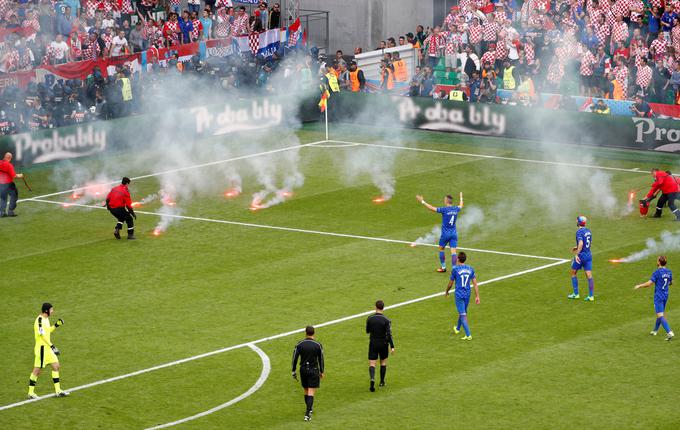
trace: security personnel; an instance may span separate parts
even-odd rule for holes
[[[350,88],[352,92],[364,92],[366,82],[363,71],[359,69],[356,62],[352,62],[349,67],[350,83]]]
[[[132,240],[136,239],[134,235],[134,225],[133,216],[136,220],[136,215],[132,207],[132,203],[128,187],[131,181],[128,177],[123,177],[121,184],[111,189],[106,199],[106,207],[117,220],[114,232],[115,239],[121,239],[120,232],[124,221],[127,225],[128,229],[128,234],[127,239]]]
[[[378,357],[380,359],[380,387],[385,386],[385,378],[387,367],[387,361],[389,354],[389,348],[394,354],[394,344],[391,331],[391,321],[383,314],[384,308],[384,303],[381,299],[375,302],[375,313],[367,318],[366,325],[366,331],[369,335],[369,347],[368,354],[370,382],[370,391],[375,392],[375,368]]]
[[[335,71],[332,67],[329,66],[326,68],[326,72],[325,77],[328,83],[329,90],[333,93],[336,93],[340,91],[340,88],[338,80]]]
[[[394,87],[394,73],[390,64],[386,60],[382,60],[380,67],[380,74],[381,80],[380,85],[382,90],[391,91]]]
[[[512,67],[510,63],[507,59],[504,63],[503,78],[503,85],[504,89],[509,90],[513,90],[516,88],[517,84],[516,85],[517,80],[515,68],[513,65]]]
[[[0,217],[15,217],[16,215],[14,211],[16,207],[18,198],[18,191],[15,183],[13,182],[14,178],[23,178],[23,174],[15,172],[14,166],[10,163],[13,157],[11,153],[7,152],[2,160],[0,160]],[[8,196],[9,198],[9,211],[6,213]]]
[[[322,345],[314,339],[315,334],[315,330],[313,326],[307,326],[305,330],[306,337],[295,346],[292,362],[292,377],[297,381],[297,375],[296,370],[298,358],[300,359],[300,380],[303,388],[306,407],[304,421],[310,421],[313,410],[313,404],[315,391],[320,387],[320,379],[324,378],[324,357]]]
[[[673,176],[664,171],[656,169],[652,169],[651,173],[655,181],[645,199],[652,199],[656,192],[660,190],[662,194],[657,202],[656,211],[653,217],[656,218],[661,218],[662,210],[667,201],[668,206],[676,218],[676,221],[680,221],[680,210],[675,205],[675,201],[680,195],[680,186]]]
[[[400,56],[398,52],[393,52],[393,59],[392,63],[394,68],[394,77],[397,82],[406,82],[409,80],[409,76],[407,67],[406,63]]]
[[[119,76],[120,76],[122,100],[123,111],[121,115],[126,116],[130,114],[130,108],[133,97],[132,88],[132,84],[130,79],[122,70]]]
[[[463,90],[459,88],[458,88],[451,90],[449,94],[449,100],[458,101],[466,101],[468,100],[467,96]]]

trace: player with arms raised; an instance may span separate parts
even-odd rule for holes
[[[659,256],[657,260],[657,270],[655,270],[648,281],[644,283],[636,285],[634,289],[646,288],[655,284],[654,305],[657,318],[655,324],[654,330],[650,332],[650,335],[656,336],[660,326],[663,326],[667,333],[666,340],[669,341],[675,336],[664,316],[665,309],[669,294],[669,288],[672,283],[672,271],[666,268],[667,260],[666,256]]]
[[[439,242],[439,254],[440,266],[436,271],[441,273],[446,272],[446,265],[445,248],[448,243],[452,257],[452,268],[456,263],[457,247],[458,235],[457,237],[456,223],[459,213],[463,206],[463,192],[459,193],[459,206],[453,206],[453,196],[447,195],[444,200],[445,207],[436,207],[427,203],[421,195],[417,195],[416,199],[428,209],[442,215],[442,223],[441,234]]]
[[[457,261],[455,266],[453,266],[451,276],[445,292],[445,297],[449,296],[449,292],[455,282],[455,303],[459,316],[457,324],[454,328],[454,332],[458,334],[462,325],[466,335],[461,340],[472,340],[471,334],[467,318],[467,309],[469,304],[471,285],[474,287],[475,295],[475,303],[480,305],[480,299],[478,291],[478,285],[475,273],[473,268],[465,263],[467,258],[466,253],[462,252],[457,255]]]
[[[571,249],[575,253],[571,268],[571,276],[573,293],[568,295],[569,299],[580,299],[577,274],[578,270],[584,269],[588,282],[589,294],[584,301],[594,301],[594,283],[592,275],[592,256],[591,252],[592,234],[590,230],[586,228],[587,218],[584,216],[577,216],[576,246]]]

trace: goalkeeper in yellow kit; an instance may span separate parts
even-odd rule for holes
[[[50,303],[43,303],[41,313],[36,319],[34,323],[35,346],[34,350],[35,356],[34,367],[29,380],[28,398],[37,400],[38,396],[35,392],[35,387],[39,376],[43,367],[51,364],[52,370],[52,375],[55,391],[57,397],[65,397],[69,395],[68,392],[61,390],[60,384],[59,373],[60,365],[57,356],[61,353],[58,349],[51,341],[51,334],[55,329],[63,324],[63,320],[58,319],[53,327],[50,323],[49,318],[54,313],[54,309]]]

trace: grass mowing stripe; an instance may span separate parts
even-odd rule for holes
[[[636,173],[650,174],[648,172],[637,169],[630,169],[611,167],[574,163],[552,161],[520,158],[468,153],[418,148],[390,145],[355,142],[334,140],[330,140],[327,142],[346,144],[353,144],[371,147],[378,147],[392,149],[412,151],[433,153],[462,156],[512,161],[563,166],[607,170]]]
[[[75,387],[69,390],[73,392],[124,379],[200,359],[212,356],[233,350],[289,336],[295,334],[304,332],[304,328],[301,328],[281,333],[256,340],[235,345],[174,361],[129,373],[101,380]],[[480,286],[538,271],[568,262],[571,260],[562,260],[522,271],[521,271],[479,282]],[[375,310],[371,310],[321,323],[315,325],[315,327],[323,327],[340,323],[372,314]],[[427,300],[444,295],[444,291],[436,293],[402,302],[386,307],[386,309],[392,309],[405,306]],[[51,394],[2,406],[0,406],[0,411],[6,410],[56,396]]]
[[[303,233],[337,237],[395,243],[413,245],[414,241],[406,241],[402,240],[358,235],[296,228],[258,224],[234,221],[189,216],[185,215],[163,214],[153,212],[139,211],[135,213],[148,215],[214,223],[233,225],[282,231]],[[558,258],[500,251],[460,247],[456,249],[485,253],[536,259],[564,262],[569,260]],[[29,200],[35,202],[59,205],[70,207],[79,207],[91,209],[106,209],[100,206],[61,202],[36,198]],[[417,246],[439,247],[437,244],[418,244]]]

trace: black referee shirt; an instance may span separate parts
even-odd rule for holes
[[[320,343],[310,338],[306,338],[299,342],[295,347],[292,362],[292,371],[295,372],[296,370],[298,358],[300,359],[300,368],[306,368],[317,369],[320,373],[324,373],[324,363],[323,348]]]
[[[366,333],[370,334],[370,342],[377,345],[384,345],[385,343],[389,343],[390,347],[394,349],[394,344],[391,329],[391,320],[381,313],[375,313],[367,318],[366,325]]]

